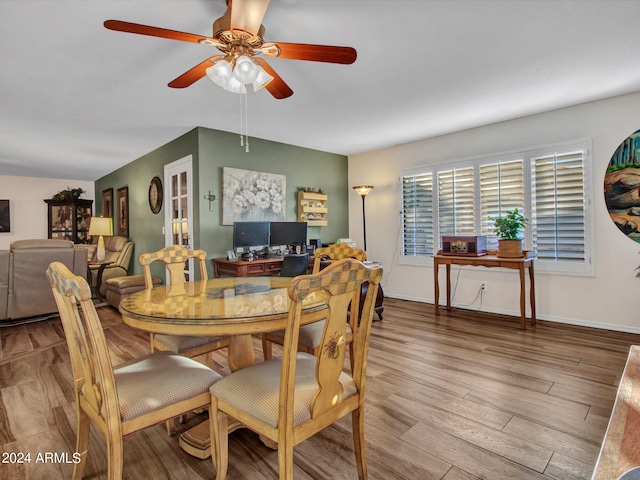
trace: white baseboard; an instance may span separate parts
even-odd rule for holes
[[[537,314],[537,319],[551,322],[575,325],[605,330],[609,330],[636,334],[640,334],[640,327],[635,327],[605,323],[591,322],[586,320],[558,317]],[[457,304],[452,301],[452,307],[463,309],[475,310],[487,313],[492,313],[517,317],[520,317],[520,312],[513,310],[507,310],[488,308],[484,307],[479,309],[475,308],[471,308],[466,304]],[[429,299],[406,296],[385,293],[385,298],[393,298],[418,302],[433,305],[433,299]],[[445,304],[440,304],[442,308]]]

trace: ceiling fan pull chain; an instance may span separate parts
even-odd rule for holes
[[[244,93],[245,101],[245,152],[249,154],[249,145],[248,124],[248,91],[245,95]]]
[[[242,99],[242,95],[240,95],[240,143],[240,147],[244,146],[243,127],[243,118]]]

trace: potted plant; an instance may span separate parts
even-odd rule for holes
[[[488,218],[494,222],[493,229],[498,238],[498,257],[502,257],[517,258],[522,257],[522,240],[519,236],[520,231],[524,228],[528,220],[518,210],[518,208],[515,208],[511,211],[507,211],[504,216]]]

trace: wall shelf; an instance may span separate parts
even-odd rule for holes
[[[298,217],[296,221],[307,222],[308,226],[327,226],[328,224],[326,217],[328,210],[326,206],[327,196],[326,194],[313,193],[300,191],[298,193]]]

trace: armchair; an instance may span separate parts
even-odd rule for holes
[[[128,271],[134,246],[134,242],[130,242],[126,237],[118,236],[110,236],[104,237],[105,247],[105,261],[110,261],[114,263],[104,268],[100,290],[100,295],[104,298],[106,295],[106,280],[110,278],[117,277],[126,276]],[[92,277],[92,284],[96,286],[98,268],[100,268],[96,265],[89,265]],[[91,260],[96,260],[94,256]]]

